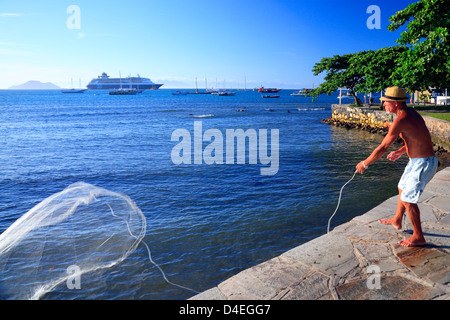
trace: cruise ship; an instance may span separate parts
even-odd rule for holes
[[[109,90],[125,88],[140,90],[156,90],[160,88],[163,84],[156,84],[148,78],[141,77],[138,75],[137,77],[117,78],[112,78],[104,72],[100,76],[91,80],[87,86],[87,89],[92,90]]]

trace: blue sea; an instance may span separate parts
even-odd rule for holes
[[[137,205],[145,216],[147,225],[144,241],[151,250],[151,256],[171,282],[201,292],[214,286],[243,270],[270,259],[290,249],[326,233],[328,220],[336,207],[340,188],[352,177],[357,163],[366,158],[383,138],[364,131],[341,129],[320,122],[331,115],[331,104],[338,103],[337,95],[321,96],[313,103],[309,97],[291,97],[292,90],[280,90],[278,99],[264,99],[256,91],[237,91],[236,96],[196,95],[171,95],[175,90],[161,89],[130,96],[111,96],[105,91],[87,91],[81,94],[64,94],[59,91],[28,91],[0,90],[0,233],[40,202],[70,185],[81,181],[112,191],[128,195]],[[70,290],[63,284],[44,295],[44,299],[187,299],[196,293],[167,283],[159,269],[149,261],[146,248],[142,243],[126,260],[99,273],[81,278],[81,289]],[[202,134],[211,129],[223,133],[223,152],[226,157],[225,137],[227,130],[254,130],[260,139],[264,128],[268,133],[268,156],[272,149],[270,133],[279,130],[278,170],[272,175],[261,175],[261,169],[270,166],[261,162],[249,163],[250,147],[246,148],[245,164],[208,164],[203,161],[199,164],[173,163],[172,152],[181,140],[172,141],[172,135],[178,128],[192,135],[192,159],[194,159],[194,126],[201,124]],[[382,158],[362,175],[358,175],[344,190],[339,210],[332,221],[332,228],[366,212],[397,193],[397,183],[407,159],[402,159],[394,163]],[[212,142],[203,140],[202,149]]]

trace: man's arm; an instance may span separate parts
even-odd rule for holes
[[[407,152],[407,150],[406,145],[401,148],[395,151],[392,151],[387,157],[388,160],[395,161],[399,158],[405,153]]]
[[[381,143],[372,153],[368,158],[360,162],[356,167],[357,172],[362,174],[368,166],[380,159],[387,151],[390,146],[395,142],[398,137],[400,133],[399,128],[399,122],[394,121],[389,130],[387,135],[386,135]],[[407,151],[405,146],[405,149],[402,148],[397,151],[403,150]]]

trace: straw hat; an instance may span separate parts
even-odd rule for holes
[[[406,95],[406,90],[400,87],[396,86],[392,87],[390,87],[386,89],[385,96],[381,97],[380,100],[383,101],[407,101],[408,99]]]

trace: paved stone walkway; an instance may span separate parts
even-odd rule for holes
[[[235,299],[264,300],[276,299],[287,300],[317,299],[334,300],[379,299],[388,300],[408,300],[412,299],[425,300],[450,300],[450,167],[440,171],[427,186],[420,200],[419,207],[421,211],[422,227],[427,243],[426,247],[404,248],[396,243],[411,236],[411,226],[408,219],[403,231],[399,231],[390,226],[380,224],[378,220],[392,216],[396,209],[397,197],[392,197],[365,214],[357,217],[322,236],[288,251],[277,257],[243,271],[222,282],[218,286],[192,297],[191,300],[231,300]]]

